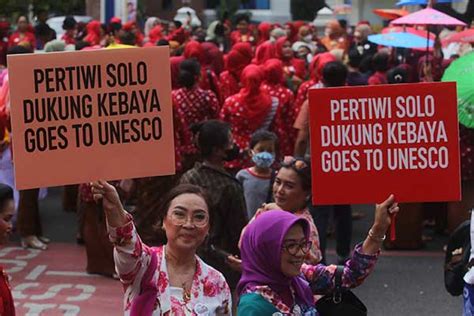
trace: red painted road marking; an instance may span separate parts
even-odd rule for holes
[[[119,315],[123,313],[122,304],[123,293],[121,284],[115,280],[99,276],[85,274],[86,260],[85,248],[71,244],[61,244],[55,243],[50,245],[48,251],[27,250],[17,247],[7,247],[0,250],[0,263],[11,277],[11,284],[18,315],[39,316],[47,315],[48,316],[65,315],[69,316],[82,315],[92,316]]]

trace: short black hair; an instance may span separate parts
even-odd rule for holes
[[[169,41],[165,39],[161,38],[163,39],[159,39],[156,44],[156,46],[169,46]]]
[[[77,22],[73,16],[66,16],[63,22],[62,27],[65,30],[70,30],[75,28],[77,24]]]
[[[176,28],[178,28],[182,27],[182,22],[177,20],[173,20],[174,25],[175,23]]]
[[[7,202],[14,199],[14,193],[13,189],[9,186],[3,183],[0,183],[0,213],[4,211],[5,206]]]
[[[189,89],[190,88],[194,86],[201,71],[201,67],[199,63],[196,59],[192,58],[184,60],[180,65],[179,68],[179,75],[178,80],[179,84]]]
[[[246,21],[244,22],[250,23],[250,18],[248,14],[242,13],[240,13],[235,16],[235,23],[236,25],[240,23],[242,21]]]
[[[119,37],[121,44],[129,45],[133,46],[136,45],[136,35],[132,32],[128,31],[124,31],[119,34]]]
[[[275,133],[265,130],[259,130],[252,134],[249,144],[251,150],[252,149],[260,142],[263,141],[274,141],[276,146],[277,145],[278,139]]]
[[[407,83],[408,81],[408,74],[406,70],[400,67],[396,67],[389,70],[386,75],[387,77],[387,82],[390,84],[394,84]]]
[[[202,158],[207,158],[213,155],[214,149],[223,149],[228,146],[230,141],[229,136],[231,129],[230,124],[219,120],[210,120],[191,125],[191,130],[196,137],[197,135],[197,142]]]
[[[327,87],[339,87],[345,85],[348,73],[348,69],[342,62],[338,61],[334,61],[326,64],[323,69],[323,81]]]
[[[382,52],[377,52],[372,58],[372,66],[374,71],[379,71],[383,72],[388,70],[389,66],[389,61],[390,57],[388,53]]]

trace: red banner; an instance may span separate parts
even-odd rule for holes
[[[456,87],[455,83],[412,84],[314,89],[309,91],[313,193],[313,203],[317,205],[340,204],[357,204],[381,202],[391,193],[395,194],[397,202],[459,201],[461,197],[459,140]]]

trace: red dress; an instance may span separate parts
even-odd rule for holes
[[[290,90],[281,84],[275,84],[273,85],[266,83],[261,87],[270,94],[270,96],[278,98],[279,103],[271,129],[278,137],[281,156],[293,155],[294,149],[294,145],[296,133],[293,127],[294,120],[291,118],[294,116],[293,111],[294,96],[291,90]]]
[[[219,77],[220,91],[222,100],[224,101],[229,97],[239,92],[240,88],[240,86],[236,76],[233,75],[230,71],[226,70],[226,71],[222,72]]]
[[[11,292],[10,283],[9,285],[8,275],[4,272],[3,267],[0,267],[0,293],[1,297],[0,304],[0,315],[3,316],[14,316],[15,314],[15,309],[13,299]]]
[[[226,122],[230,123],[234,141],[239,147],[242,150],[248,149],[251,136],[257,130],[262,127],[272,108],[272,98],[261,85],[264,78],[264,73],[261,67],[254,65],[249,65],[243,71],[241,77],[242,88],[238,93],[226,99],[220,113],[220,119]],[[232,169],[242,169],[250,166],[250,162],[249,157],[243,157],[230,162],[226,166]]]
[[[219,103],[215,94],[211,91],[195,87],[191,89],[183,88],[172,91],[172,97],[173,105],[176,110],[183,119],[185,123],[186,127],[188,127],[192,124],[203,121],[217,118],[220,110]]]

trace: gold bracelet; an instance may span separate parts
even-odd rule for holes
[[[375,241],[379,242],[383,242],[386,238],[386,237],[385,233],[382,237],[378,236],[375,236],[371,228],[368,233],[368,237]]]

